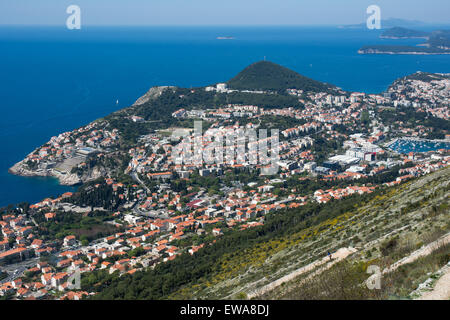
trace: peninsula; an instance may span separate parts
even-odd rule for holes
[[[358,50],[358,54],[410,54],[427,55],[446,54],[450,54],[450,30],[439,30],[431,32],[424,32],[410,29],[395,27],[384,31],[380,37],[380,38],[385,39],[397,40],[408,39],[427,39],[425,43],[414,46],[409,46],[393,44],[368,45],[363,47]]]

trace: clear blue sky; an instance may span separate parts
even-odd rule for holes
[[[392,17],[436,23],[450,23],[450,0],[444,0],[266,0],[0,0],[0,24],[51,25],[64,25],[67,17],[66,8],[72,4],[80,6],[82,13],[82,24],[87,25],[310,25],[349,24],[365,22],[366,17],[366,8],[370,5],[375,4],[381,7],[383,19]]]

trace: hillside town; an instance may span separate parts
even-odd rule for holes
[[[84,180],[77,174],[77,169],[81,169],[85,168],[90,164],[86,163],[92,158],[101,159],[105,153],[109,153],[119,140],[118,129],[106,130],[107,123],[95,122],[88,125],[70,132],[66,132],[51,138],[49,142],[38,148],[31,153],[23,160],[12,167],[9,171],[14,174],[29,176],[52,176],[58,178],[61,184],[70,185],[76,185]],[[93,176],[97,177],[102,174],[99,172]]]
[[[416,110],[429,113],[438,118],[448,120],[450,116],[449,106],[450,102],[450,79],[447,77],[442,77],[445,75],[424,75],[420,71],[415,76],[422,76],[428,78],[427,81],[421,80],[414,77],[407,77],[404,79],[398,80],[388,89],[388,97],[392,96],[396,97],[391,101],[395,107],[400,106],[413,106]]]
[[[224,146],[224,151],[231,156],[231,161],[193,161],[193,156],[187,153],[196,137],[194,128],[171,127],[140,136],[138,144],[120,151],[121,132],[105,122],[96,122],[71,132],[61,134],[30,154],[12,170],[16,173],[26,175],[50,175],[83,184],[78,191],[25,206],[6,209],[0,216],[1,237],[0,242],[0,296],[16,299],[60,299],[77,300],[97,294],[81,290],[77,283],[77,274],[88,278],[89,273],[99,271],[120,276],[137,272],[174,259],[183,254],[195,255],[198,250],[211,244],[226,233],[235,232],[264,225],[267,215],[313,203],[322,204],[358,195],[369,194],[380,188],[388,188],[446,167],[450,164],[450,137],[447,130],[438,148],[415,149],[417,143],[433,147],[436,141],[426,139],[431,132],[427,126],[411,126],[399,119],[395,126],[382,122],[384,109],[408,106],[448,121],[449,79],[426,82],[412,80],[403,85],[395,84],[386,95],[338,92],[334,94],[323,92],[315,93],[294,89],[286,90],[289,96],[298,98],[305,108],[263,108],[256,105],[228,104],[220,108],[189,109],[181,108],[170,114],[173,119],[205,121],[199,154],[214,154],[216,136],[227,137],[241,131],[277,128],[280,140],[276,142],[269,135],[264,138],[270,154],[277,148],[276,175],[260,175],[267,163],[255,164],[250,160],[262,155],[252,154],[251,144],[259,142],[244,140],[241,150],[237,144]],[[120,175],[113,175],[108,169],[108,156],[123,151],[126,165]],[[224,83],[203,90],[232,93]],[[409,137],[400,151],[393,146],[397,139]],[[145,121],[140,115],[130,115],[129,119],[136,125]],[[102,164],[103,171],[95,168]],[[253,94],[268,93],[248,91]],[[89,226],[89,233],[82,227]]]

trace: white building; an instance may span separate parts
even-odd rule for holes
[[[227,92],[227,84],[223,83],[218,83],[216,86],[216,88],[217,92],[222,93]]]

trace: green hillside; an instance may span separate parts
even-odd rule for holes
[[[315,92],[330,90],[333,86],[305,77],[289,69],[271,62],[265,61],[260,61],[249,66],[242,71],[227,83],[230,88],[240,90],[254,90],[283,91],[289,88]]]

